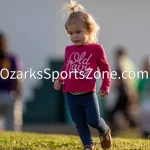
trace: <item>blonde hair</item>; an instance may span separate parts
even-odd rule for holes
[[[67,26],[71,24],[74,24],[79,22],[83,23],[84,27],[88,30],[90,34],[89,35],[89,42],[92,43],[96,43],[98,42],[98,38],[100,27],[96,22],[92,16],[87,12],[86,11],[82,5],[81,4],[77,4],[77,2],[72,0],[71,0],[70,4],[66,4],[63,8],[62,10],[66,10],[66,9],[70,12],[71,10],[71,13],[69,13],[69,16],[65,24],[65,28],[67,32]]]

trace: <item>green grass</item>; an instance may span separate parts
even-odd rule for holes
[[[39,134],[27,133],[7,132],[0,132],[0,150],[82,150],[82,145],[79,138],[80,137],[67,135],[63,135],[43,134]],[[118,138],[114,138],[113,141],[113,148],[112,146],[111,150],[150,150],[150,140],[136,139],[128,139]],[[101,148],[99,146],[99,140],[97,137],[93,137],[94,141],[96,144],[97,150],[101,150]]]

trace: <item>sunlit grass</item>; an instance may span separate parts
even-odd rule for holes
[[[44,134],[22,133],[12,132],[0,132],[0,150],[82,150],[82,145],[78,136],[64,135]],[[150,148],[150,140],[136,139],[128,139],[118,138],[114,138],[113,141],[113,148],[112,146],[111,150],[149,150]],[[99,146],[99,138],[97,137],[93,137],[94,141],[96,144],[96,146],[97,150],[101,150],[101,148]]]

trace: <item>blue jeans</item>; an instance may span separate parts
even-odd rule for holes
[[[85,94],[79,95],[73,95],[69,93],[67,93],[67,101],[69,109],[72,119],[76,126],[78,133],[83,144],[84,145],[92,145],[94,144],[92,139],[90,131],[88,125],[98,130],[98,132],[103,133],[107,132],[108,128],[107,124],[105,122],[100,116],[100,112],[98,100],[96,93],[97,92],[90,92]]]

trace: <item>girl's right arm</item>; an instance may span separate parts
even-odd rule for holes
[[[61,87],[62,83],[63,85],[65,81],[64,80],[65,77],[63,77],[63,73],[61,72],[66,71],[66,65],[67,59],[66,54],[67,48],[66,46],[65,53],[64,66],[62,68],[59,74],[59,77],[55,80],[54,85],[58,84],[57,85],[59,84]]]

